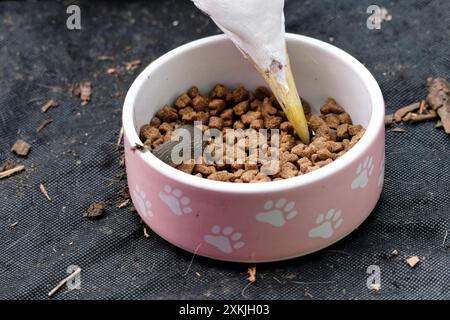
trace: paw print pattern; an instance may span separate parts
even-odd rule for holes
[[[318,238],[327,239],[333,236],[335,230],[339,228],[343,222],[343,218],[341,217],[342,211],[340,210],[330,209],[327,214],[321,214],[317,217],[316,222],[317,226],[309,231],[309,238]]]
[[[183,214],[187,214],[192,213],[192,208],[189,206],[190,200],[189,198],[183,195],[182,191],[178,189],[173,189],[170,185],[165,185],[164,190],[161,192],[159,194],[160,199],[166,204],[173,214],[177,216],[182,216]]]
[[[211,234],[204,235],[204,240],[209,244],[215,247],[219,250],[223,252],[228,254],[233,252],[234,250],[242,248],[244,246],[244,242],[240,241],[242,237],[241,233],[237,232],[234,232],[232,227],[226,227],[222,229],[219,225],[214,225],[211,230]]]
[[[369,178],[372,174],[374,169],[373,157],[369,156],[358,166],[357,171],[357,173],[356,171],[357,176],[353,181],[351,186],[353,190],[361,188],[362,189],[368,186]]]
[[[141,213],[142,214],[146,217],[153,217],[153,213],[151,209],[151,202],[148,200],[146,200],[146,195],[144,191],[137,185],[136,185],[134,191],[133,189],[133,194],[135,199],[137,203],[137,205]]]
[[[294,210],[295,204],[293,201],[289,201],[286,199],[281,199],[275,202],[271,200],[267,201],[264,205],[264,212],[258,213],[256,216],[256,220],[263,223],[267,223],[275,227],[281,227],[285,225],[287,221],[291,220],[297,216],[297,212],[298,211]]]
[[[381,187],[383,186],[385,173],[385,159],[383,159],[380,165],[380,174],[378,180],[378,187],[382,188]]]

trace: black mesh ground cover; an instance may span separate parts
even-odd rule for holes
[[[254,298],[269,299],[375,299],[450,298],[450,241],[444,241],[450,226],[450,138],[431,123],[404,126],[405,133],[387,132],[387,163],[385,188],[378,206],[369,219],[349,237],[324,251],[302,258],[285,262],[258,265],[258,282],[246,288],[246,265],[225,263],[195,257],[191,266],[192,255],[174,247],[152,233],[149,239],[144,238],[139,218],[127,209],[116,209],[113,205],[120,201],[115,194],[127,183],[116,178],[123,170],[119,165],[115,143],[120,126],[121,106],[127,89],[142,68],[163,53],[186,42],[219,32],[214,25],[187,1],[171,1],[138,2],[81,2],[82,31],[70,31],[65,28],[66,6],[61,2],[0,2],[0,161],[17,158],[8,150],[18,137],[33,143],[31,153],[23,162],[28,170],[0,182],[0,298],[46,298],[47,292],[63,278],[69,265],[81,265],[81,289],[69,291],[63,288],[54,299],[170,299],[233,299]],[[449,37],[450,2],[444,0],[376,1],[390,12],[393,20],[383,23],[380,32],[366,29],[366,9],[373,1],[323,1],[286,1],[287,30],[330,41],[354,55],[371,70],[379,82],[385,96],[388,112],[425,97],[425,78],[431,75],[450,78]],[[66,93],[70,83],[91,80],[95,89],[91,103],[84,107]],[[98,200],[110,203],[106,217],[98,221],[88,221],[81,216],[91,202]],[[105,74],[105,69],[139,58],[143,64],[134,72],[118,78]],[[374,293],[366,288],[366,268],[377,264],[381,269],[381,292]],[[43,115],[38,108],[50,98],[58,99],[60,106]],[[408,268],[402,255],[418,255],[424,259],[415,269]],[[39,183],[44,183],[53,201],[49,203],[38,191]],[[34,130],[46,117],[54,121],[38,135]],[[97,56],[113,56],[113,61],[98,61]],[[401,256],[393,258],[388,254],[396,248]]]

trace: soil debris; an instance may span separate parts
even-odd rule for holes
[[[46,119],[37,127],[36,132],[38,133],[44,129],[45,127],[51,123],[52,123],[53,120],[51,119]]]
[[[141,63],[141,60],[137,59],[129,62],[125,62],[125,67],[127,71],[133,71],[138,68]]]
[[[407,259],[406,260],[407,264],[412,268],[415,268],[421,260],[420,259],[418,256],[413,256]]]
[[[95,202],[91,204],[83,216],[89,219],[97,219],[101,217],[105,214],[106,208],[106,207],[105,203],[101,202]]]
[[[41,107],[41,112],[46,113],[49,109],[58,107],[59,105],[60,104],[56,101],[52,99],[48,101]]]
[[[3,179],[13,175],[14,174],[22,171],[26,168],[25,167],[24,165],[18,165],[13,168],[0,172],[0,179]]]
[[[251,283],[252,283],[256,282],[256,265],[252,265],[254,266],[250,266],[247,271],[247,276],[248,274],[247,280]]]
[[[20,139],[16,141],[11,148],[11,151],[17,155],[22,157],[26,157],[29,153],[31,148],[31,145],[25,141],[21,139]]]
[[[428,103],[434,111],[436,111],[440,118],[446,133],[450,135],[450,83],[444,79],[440,78],[434,79],[430,77],[427,81],[428,95],[426,99]]]
[[[44,185],[45,184],[40,183],[39,188],[40,192],[51,202],[52,200],[49,195]]]

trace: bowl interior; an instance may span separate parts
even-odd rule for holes
[[[252,90],[260,85],[264,85],[264,81],[249,61],[243,57],[230,40],[223,36],[218,36],[209,41],[201,41],[192,43],[168,53],[150,66],[151,71],[141,85],[135,96],[133,114],[134,125],[136,132],[153,117],[156,112],[166,104],[172,104],[177,96],[184,92],[193,85],[197,85],[202,93],[208,93],[216,83],[221,83],[230,87],[241,85]],[[371,97],[353,59],[342,51],[322,42],[299,36],[287,35],[287,44],[294,74],[300,94],[311,104],[313,110],[317,112],[328,97],[332,97],[348,111],[354,122],[367,127],[371,119],[373,107]]]

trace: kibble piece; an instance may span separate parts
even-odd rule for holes
[[[222,112],[226,105],[225,101],[221,99],[215,99],[211,101],[208,106],[210,110],[210,114],[214,116],[218,115]]]
[[[191,99],[192,99],[199,95],[200,93],[198,87],[194,86],[190,88],[187,93]]]
[[[161,125],[161,120],[157,117],[153,117],[149,124],[154,127],[157,127]]]
[[[198,95],[194,97],[192,101],[192,105],[195,111],[205,111],[208,106],[208,100],[204,97],[200,95]]]
[[[290,122],[286,121],[280,124],[280,130],[290,134],[294,133],[293,132],[293,126]]]
[[[224,120],[221,118],[215,116],[211,116],[213,117],[210,117],[208,126],[211,128],[215,128],[219,130],[222,130],[224,125]]]
[[[154,127],[150,125],[145,125],[141,127],[140,133],[140,137],[142,141],[150,140],[150,144],[152,143],[161,137],[161,135],[159,129]]]
[[[250,110],[254,111],[258,111],[261,112],[263,103],[261,100],[255,99],[257,100],[252,101],[250,104]]]
[[[248,170],[243,173],[240,178],[243,182],[248,183],[252,181],[256,176],[258,174],[258,170]]]
[[[156,113],[157,117],[161,119],[164,122],[172,122],[178,120],[178,114],[176,109],[167,105],[162,108],[161,110]]]
[[[233,118],[233,109],[229,108],[230,109],[225,109],[221,114],[220,116],[224,121],[231,120],[232,122]]]
[[[233,178],[233,174],[232,174],[227,171],[219,171],[208,176],[208,179],[211,180],[226,182],[228,182]]]
[[[342,144],[344,148],[345,151],[348,151],[350,148],[350,140],[348,139],[344,139],[342,142]]]
[[[303,157],[297,162],[301,172],[303,173],[307,173],[307,170],[308,168],[313,166],[313,165],[310,159],[306,157]]]
[[[281,117],[275,116],[267,116],[264,120],[264,122],[265,128],[270,129],[274,129],[279,128],[283,120]]]
[[[187,107],[185,108],[180,110],[179,113],[181,115],[181,119],[183,123],[187,124],[191,124],[195,121],[196,117],[196,113],[191,107]]]
[[[306,147],[307,146],[303,144],[300,144],[296,145],[296,146],[292,148],[291,153],[292,153],[300,157],[303,157],[303,154]]]
[[[269,98],[265,98],[261,108],[261,110],[263,117],[267,117],[270,116],[277,114],[277,109],[274,107],[273,106]]]
[[[182,163],[182,164],[177,166],[177,169],[183,172],[190,174],[192,174],[193,171],[195,166],[195,161],[193,160],[189,163]]]
[[[326,124],[327,125],[331,128],[335,129],[340,125],[340,121],[338,117],[334,114],[327,114],[324,119]]]
[[[292,153],[288,151],[285,151],[281,153],[280,158],[281,163],[290,162],[294,163],[298,161],[299,157],[294,153]]]
[[[306,171],[306,173],[310,173],[319,169],[321,168],[317,165],[313,165],[315,166],[308,167]]]
[[[234,113],[237,116],[241,116],[246,113],[248,112],[249,105],[249,101],[247,100],[242,102],[241,102],[233,107]]]
[[[238,179],[242,178],[241,177],[245,172],[245,170],[243,169],[238,169],[234,172],[233,173],[233,180]]]
[[[316,162],[315,165],[320,167],[321,168],[322,168],[327,165],[333,162],[333,159],[327,159],[327,160]]]
[[[337,137],[340,139],[348,139],[349,137],[349,131],[348,133],[349,125],[346,123],[342,124],[337,127]]]
[[[201,164],[197,164],[194,168],[194,172],[199,173],[205,176],[208,176],[216,172],[216,168],[212,165]]]
[[[312,130],[317,131],[319,127],[326,125],[325,121],[320,117],[316,115],[312,115],[309,121],[309,125]]]
[[[285,135],[281,135],[280,144],[280,150],[286,151],[291,150],[295,145],[296,147],[296,142],[295,137],[289,134],[283,134]]]
[[[264,174],[260,173],[259,172],[251,182],[252,183],[261,183],[270,182],[273,180],[270,177]]]
[[[227,95],[229,91],[228,90],[226,87],[220,84],[219,84],[215,86],[212,92],[212,93],[211,97],[214,98],[224,99]]]
[[[343,113],[338,115],[339,120],[341,124],[347,124],[351,125],[352,124],[352,120],[350,116],[347,112],[345,112]]]
[[[203,124],[207,124],[209,121],[210,116],[209,115],[208,113],[201,111],[200,112],[196,112],[194,117],[195,121],[199,121]]]
[[[250,124],[250,128],[255,130],[259,130],[263,128],[264,126],[264,120],[260,119],[257,119],[253,120]]]
[[[23,157],[27,156],[30,150],[31,146],[30,144],[23,140],[19,139],[13,145],[11,149],[11,151],[18,155],[19,156]]]
[[[327,142],[328,146],[328,150],[333,153],[337,153],[341,152],[344,148],[342,144],[342,143],[332,141],[328,141],[330,142]]]
[[[172,132],[174,130],[174,126],[173,125],[166,122],[162,123],[159,127],[159,130],[161,134],[166,134],[168,132]]]
[[[177,98],[176,103],[175,101],[175,106],[179,109],[185,108],[186,107],[191,103],[191,99],[188,94],[185,93],[183,94]]]
[[[281,177],[285,179],[292,178],[298,175],[298,170],[296,166],[292,163],[288,162],[281,165],[280,176]]]
[[[244,87],[240,86],[239,87],[235,89],[232,93],[233,100],[235,103],[239,103],[249,98],[249,93]]]
[[[322,137],[326,139],[330,140],[330,136],[329,133],[330,129],[327,125],[323,125],[316,129],[315,131],[316,137]]]
[[[234,122],[233,127],[236,130],[240,129],[244,129],[245,127],[244,123],[243,123],[239,120],[238,120]]]
[[[244,125],[250,125],[253,120],[261,119],[262,117],[262,116],[261,112],[250,111],[245,114],[241,116],[241,120]]]
[[[327,100],[320,110],[322,114],[326,115],[331,113],[338,114],[344,113],[345,111],[342,107],[338,105],[336,101],[332,98],[328,98]]]
[[[258,86],[255,91],[255,95],[256,99],[263,101],[266,98],[270,98],[271,94],[271,92],[268,88],[263,86]]]
[[[358,134],[362,129],[363,131],[363,127],[360,125],[350,125],[348,128],[348,134],[349,132],[350,136],[354,136]]]
[[[316,162],[317,161],[321,161],[331,159],[333,160],[335,157],[336,156],[327,149],[326,148],[318,150],[316,154],[312,156],[317,156],[315,160],[314,157],[312,160]]]

